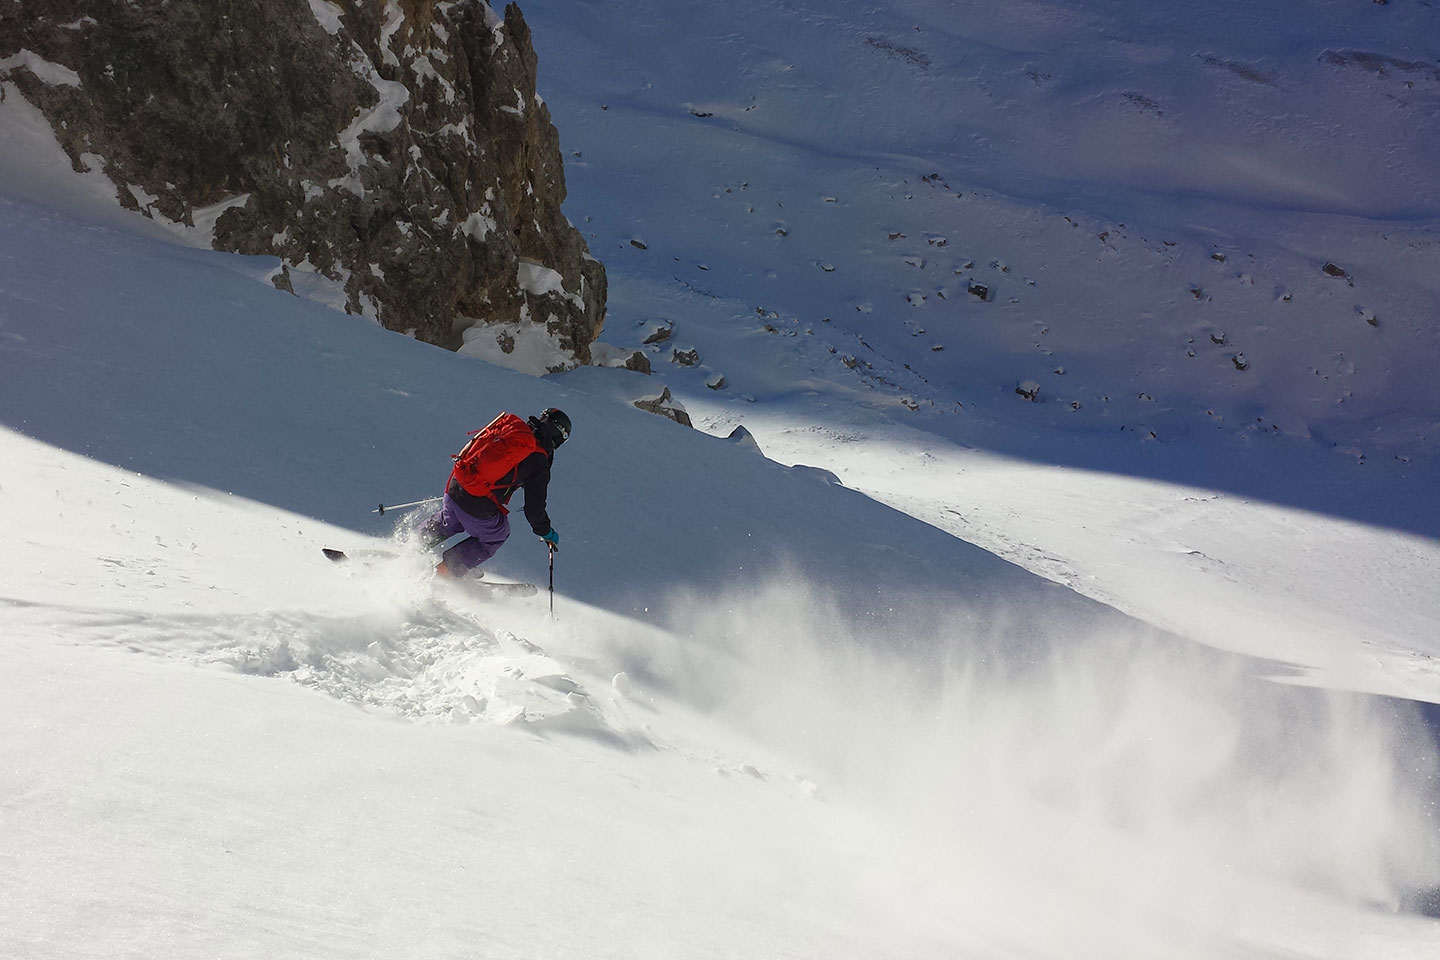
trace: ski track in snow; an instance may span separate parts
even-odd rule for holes
[[[263,677],[283,677],[349,704],[378,709],[412,721],[511,724],[615,735],[604,701],[593,698],[585,685],[571,678],[571,670],[525,637],[489,624],[506,622],[505,608],[454,595],[464,587],[435,588],[434,595],[406,608],[379,608],[350,615],[331,615],[302,610],[276,610],[220,617],[201,614],[127,614],[110,611],[31,606],[16,611],[18,620],[49,629],[71,642],[124,649],[135,653],[231,669]],[[370,586],[381,586],[382,571],[369,573]]]
[[[11,433],[2,433],[0,451],[32,465],[25,475],[1,477],[6,494],[5,525],[13,547],[29,550],[38,558],[29,577],[9,585],[0,598],[13,629],[48,634],[71,643],[113,648],[263,676],[283,676],[342,701],[425,722],[477,722],[555,727],[628,741],[612,721],[616,696],[593,697],[566,666],[521,634],[541,627],[545,598],[492,600],[434,580],[428,556],[414,550],[338,566],[321,556],[313,520],[281,516],[244,502],[236,506],[282,548],[269,558],[235,556],[246,522],[216,523],[214,493],[195,493],[111,467],[100,467]],[[95,550],[87,557],[54,536],[55,523]],[[55,502],[58,518],[25,509],[23,504]],[[162,526],[134,520],[159,513],[171,521]],[[328,582],[333,589],[316,593],[314,586]]]

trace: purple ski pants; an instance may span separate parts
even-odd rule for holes
[[[489,560],[507,540],[510,532],[507,514],[497,512],[493,517],[478,518],[462,510],[447,494],[443,499],[442,509],[425,522],[423,532],[432,543],[437,544],[462,531],[470,535],[445,551],[442,556],[443,561],[456,575],[465,573]]]

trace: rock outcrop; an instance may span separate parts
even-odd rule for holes
[[[218,250],[279,256],[288,268],[276,281],[283,289],[303,271],[321,274],[343,287],[345,308],[452,350],[477,339],[485,355],[525,341],[548,369],[585,362],[605,314],[606,274],[561,210],[566,190],[557,132],[536,89],[537,60],[521,10],[512,2],[501,15],[481,0],[148,0],[15,0],[0,6],[0,77],[43,111],[76,170],[103,169],[126,207],[205,231]]]

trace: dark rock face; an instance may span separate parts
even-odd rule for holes
[[[523,15],[513,2],[500,17],[484,0],[139,0],[14,0],[0,6],[0,61],[15,63],[0,74],[45,113],[76,170],[98,166],[115,182],[121,204],[153,216],[204,227],[222,201],[232,204],[214,221],[213,244],[219,250],[279,256],[291,269],[276,284],[285,289],[298,267],[343,283],[347,308],[433,343],[457,349],[475,324],[505,324],[491,338],[543,330],[561,353],[585,364],[605,317],[606,273],[560,210],[566,191],[557,131],[535,89],[537,60]],[[57,83],[25,65],[36,59],[74,71],[80,83]]]

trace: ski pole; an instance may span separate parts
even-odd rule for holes
[[[416,506],[440,501],[443,497],[432,497],[407,503],[387,505],[382,502],[378,506],[378,508],[369,512],[384,515],[387,510],[394,510]]]
[[[549,594],[550,618],[553,622],[554,616],[554,561],[555,549],[553,545],[549,545]]]

